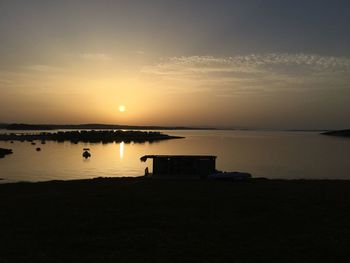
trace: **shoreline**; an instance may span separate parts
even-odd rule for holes
[[[278,178],[254,177],[247,179],[240,180],[238,179],[202,179],[193,177],[187,178],[183,177],[175,178],[177,177],[167,178],[158,178],[146,177],[143,175],[138,176],[105,177],[82,178],[76,179],[52,179],[41,181],[19,181],[9,182],[5,184],[32,184],[55,183],[61,183],[88,182],[92,183],[98,181],[109,181],[136,180],[159,181],[165,181],[170,182],[174,181],[186,183],[187,182],[214,182],[241,183],[270,182],[310,182],[350,182],[350,179],[331,179],[319,178],[321,179],[314,178],[310,179],[306,178],[288,179]],[[4,177],[0,177],[0,180],[8,180]]]
[[[185,184],[187,183],[196,182],[201,183],[205,182],[210,183],[217,183],[239,184],[241,183],[252,184],[264,182],[269,183],[286,183],[284,184],[303,183],[309,184],[316,183],[337,183],[341,182],[350,183],[350,179],[313,179],[302,178],[294,179],[272,178],[258,177],[253,177],[249,179],[245,179],[241,180],[237,179],[213,179],[187,178],[158,178],[146,177],[143,175],[138,176],[132,176],[110,177],[80,178],[82,179],[52,179],[41,181],[6,181],[9,180],[5,177],[0,177],[0,187],[6,185],[14,185],[19,184],[23,185],[50,184],[76,184],[80,183],[93,184],[97,182],[111,183],[126,182],[131,181],[166,182],[170,183],[173,182],[180,182]]]
[[[0,232],[1,261],[12,262],[181,262],[185,259],[192,262],[332,262],[348,256],[350,209],[350,181],[332,180],[260,180],[235,182],[200,180],[166,180],[124,177],[126,178],[99,178],[82,180],[15,183],[0,184]]]

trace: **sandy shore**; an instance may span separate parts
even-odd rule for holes
[[[0,184],[0,262],[255,262],[340,262],[341,258],[349,259],[350,231],[350,181],[296,181],[258,180],[247,182],[228,182],[137,179],[126,178],[122,179],[101,179],[60,182]]]

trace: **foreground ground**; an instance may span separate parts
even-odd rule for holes
[[[101,179],[81,181],[37,183],[33,184],[25,183],[0,185],[0,262],[210,262],[347,262],[350,257],[350,181],[270,181],[264,180],[247,182],[165,181],[140,179]]]

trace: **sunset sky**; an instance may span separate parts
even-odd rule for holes
[[[0,123],[48,123],[52,124],[99,123],[141,125],[177,125],[295,129],[350,128],[350,1],[332,0],[186,0],[156,0],[35,1],[0,0]]]

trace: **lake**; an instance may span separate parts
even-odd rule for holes
[[[187,138],[140,144],[134,143],[89,144],[83,143],[75,144],[69,143],[47,142],[42,146],[39,141],[35,147],[29,142],[0,142],[0,147],[13,149],[14,153],[0,160],[0,178],[4,178],[1,182],[61,180],[106,177],[139,176],[144,174],[144,170],[148,166],[152,170],[151,160],[146,163],[140,163],[140,157],[147,154],[177,154],[184,155],[188,154],[217,155],[217,169],[227,171],[242,171],[251,173],[255,177],[290,179],[350,179],[350,139],[323,136],[316,132],[242,131],[198,130],[168,130],[163,132],[170,135],[184,136]],[[90,148],[92,157],[86,160],[81,156],[85,147]],[[37,152],[36,147],[41,147],[43,151]]]

